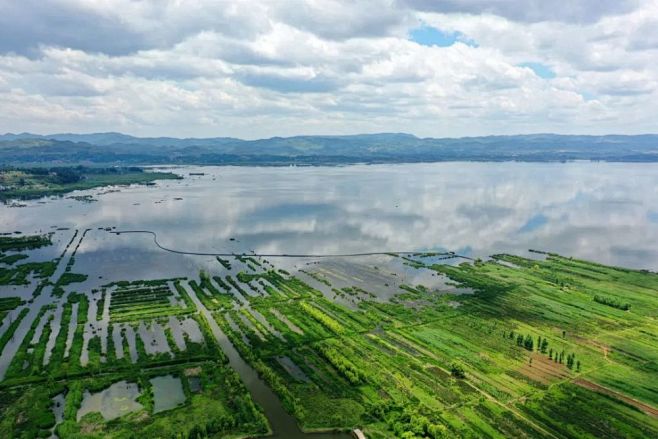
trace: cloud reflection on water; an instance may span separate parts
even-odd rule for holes
[[[251,251],[278,253],[323,253],[431,249],[464,250],[477,257],[502,252],[524,253],[528,248],[542,249],[613,264],[653,269],[658,268],[658,225],[654,216],[658,198],[658,164],[569,163],[565,164],[491,163],[439,163],[372,166],[281,168],[220,167],[202,168],[203,177],[159,183],[156,188],[136,187],[98,196],[100,202],[88,204],[62,199],[21,209],[0,208],[0,229],[25,231],[46,230],[52,225],[91,228],[115,226],[119,229],[149,229],[157,232],[162,246],[193,251]],[[148,236],[125,239],[88,239],[80,248],[79,253],[109,252],[135,246],[146,252],[155,251]],[[188,174],[191,168],[179,168],[177,172]]]

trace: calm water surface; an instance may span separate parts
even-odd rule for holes
[[[344,167],[185,167],[172,169],[187,178],[181,181],[162,181],[154,187],[132,187],[98,195],[106,189],[79,192],[75,195],[92,194],[99,200],[91,204],[63,198],[27,202],[25,208],[0,207],[0,231],[50,231],[54,227],[86,228],[149,229],[157,232],[162,245],[182,250],[215,252],[324,253],[407,250],[449,250],[480,258],[499,252],[525,253],[529,247],[608,263],[640,268],[658,269],[658,164],[568,163],[454,163],[350,166]],[[79,270],[110,265],[130,278],[158,277],[161,271],[197,271],[199,258],[189,257],[187,269],[180,258],[157,251],[149,236],[117,236],[95,230],[86,237],[77,255],[85,255],[76,266]],[[189,172],[205,172],[204,176],[189,176]],[[61,246],[69,239],[62,236]],[[149,259],[149,264],[135,263]]]

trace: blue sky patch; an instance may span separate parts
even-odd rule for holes
[[[596,95],[594,95],[594,93],[587,91],[581,91],[580,94],[583,98],[586,101],[596,100]]]
[[[472,47],[477,47],[477,44],[473,40],[469,39],[459,32],[447,32],[431,26],[424,25],[411,30],[409,34],[409,39],[421,45],[428,46],[432,46],[447,47],[451,46],[457,42],[461,42]]]
[[[520,233],[527,232],[531,232],[536,230],[548,223],[548,219],[545,215],[541,214],[537,214],[530,218],[519,230]]]
[[[556,77],[555,72],[548,66],[544,64],[536,62],[528,62],[526,63],[519,64],[520,67],[526,67],[531,69],[538,76],[544,79],[551,79]]]
[[[658,223],[658,212],[656,211],[650,211],[647,213],[647,217],[649,221],[656,223]]]

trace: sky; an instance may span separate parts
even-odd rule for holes
[[[229,136],[247,139],[308,134],[343,134],[403,131],[423,137],[450,137],[547,132],[571,134],[658,133],[658,0],[576,0],[558,3],[542,0],[272,0],[268,1],[150,0],[0,0],[0,132],[26,132],[40,133],[116,131],[141,136],[211,137]]]

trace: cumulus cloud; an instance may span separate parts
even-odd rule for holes
[[[4,1],[0,3],[0,51],[17,53],[24,55],[38,55],[39,47],[53,45],[116,54],[126,53],[144,47],[149,47],[153,44],[146,41],[144,36],[125,25],[118,16],[108,15],[72,2],[60,1],[44,2],[37,0],[26,0],[19,2]]]
[[[186,2],[175,0],[106,0],[100,1],[78,0],[21,0],[20,2],[0,1],[0,51],[24,54],[34,54],[41,46],[57,46],[115,55],[123,55],[146,49],[169,47],[192,35],[205,31],[214,31],[240,38],[249,38],[268,29],[269,23],[266,6],[244,0],[229,2],[200,1]]]
[[[396,8],[393,0],[370,0],[355,2],[349,2],[338,0],[291,0],[284,2],[280,2],[275,10],[276,17],[291,25],[327,39],[336,39],[340,40],[358,37],[379,37],[388,35],[412,18],[411,12],[403,8]]]
[[[445,13],[491,14],[522,22],[531,22],[552,21],[589,23],[594,22],[605,16],[628,12],[638,7],[639,1],[635,0],[579,0],[556,3],[543,0],[401,0],[401,3],[418,10]]]
[[[658,113],[658,32],[658,0],[630,1],[576,1],[559,9],[544,1],[469,0],[465,1],[379,0],[356,2],[334,0],[254,1],[98,0],[25,0],[21,2],[0,1],[0,131],[124,131],[139,135],[208,136],[225,135],[248,138],[299,134],[404,131],[423,136],[453,136],[534,132],[594,133],[656,131],[654,114]],[[429,30],[428,35],[453,35],[439,44],[418,40],[416,29]]]

